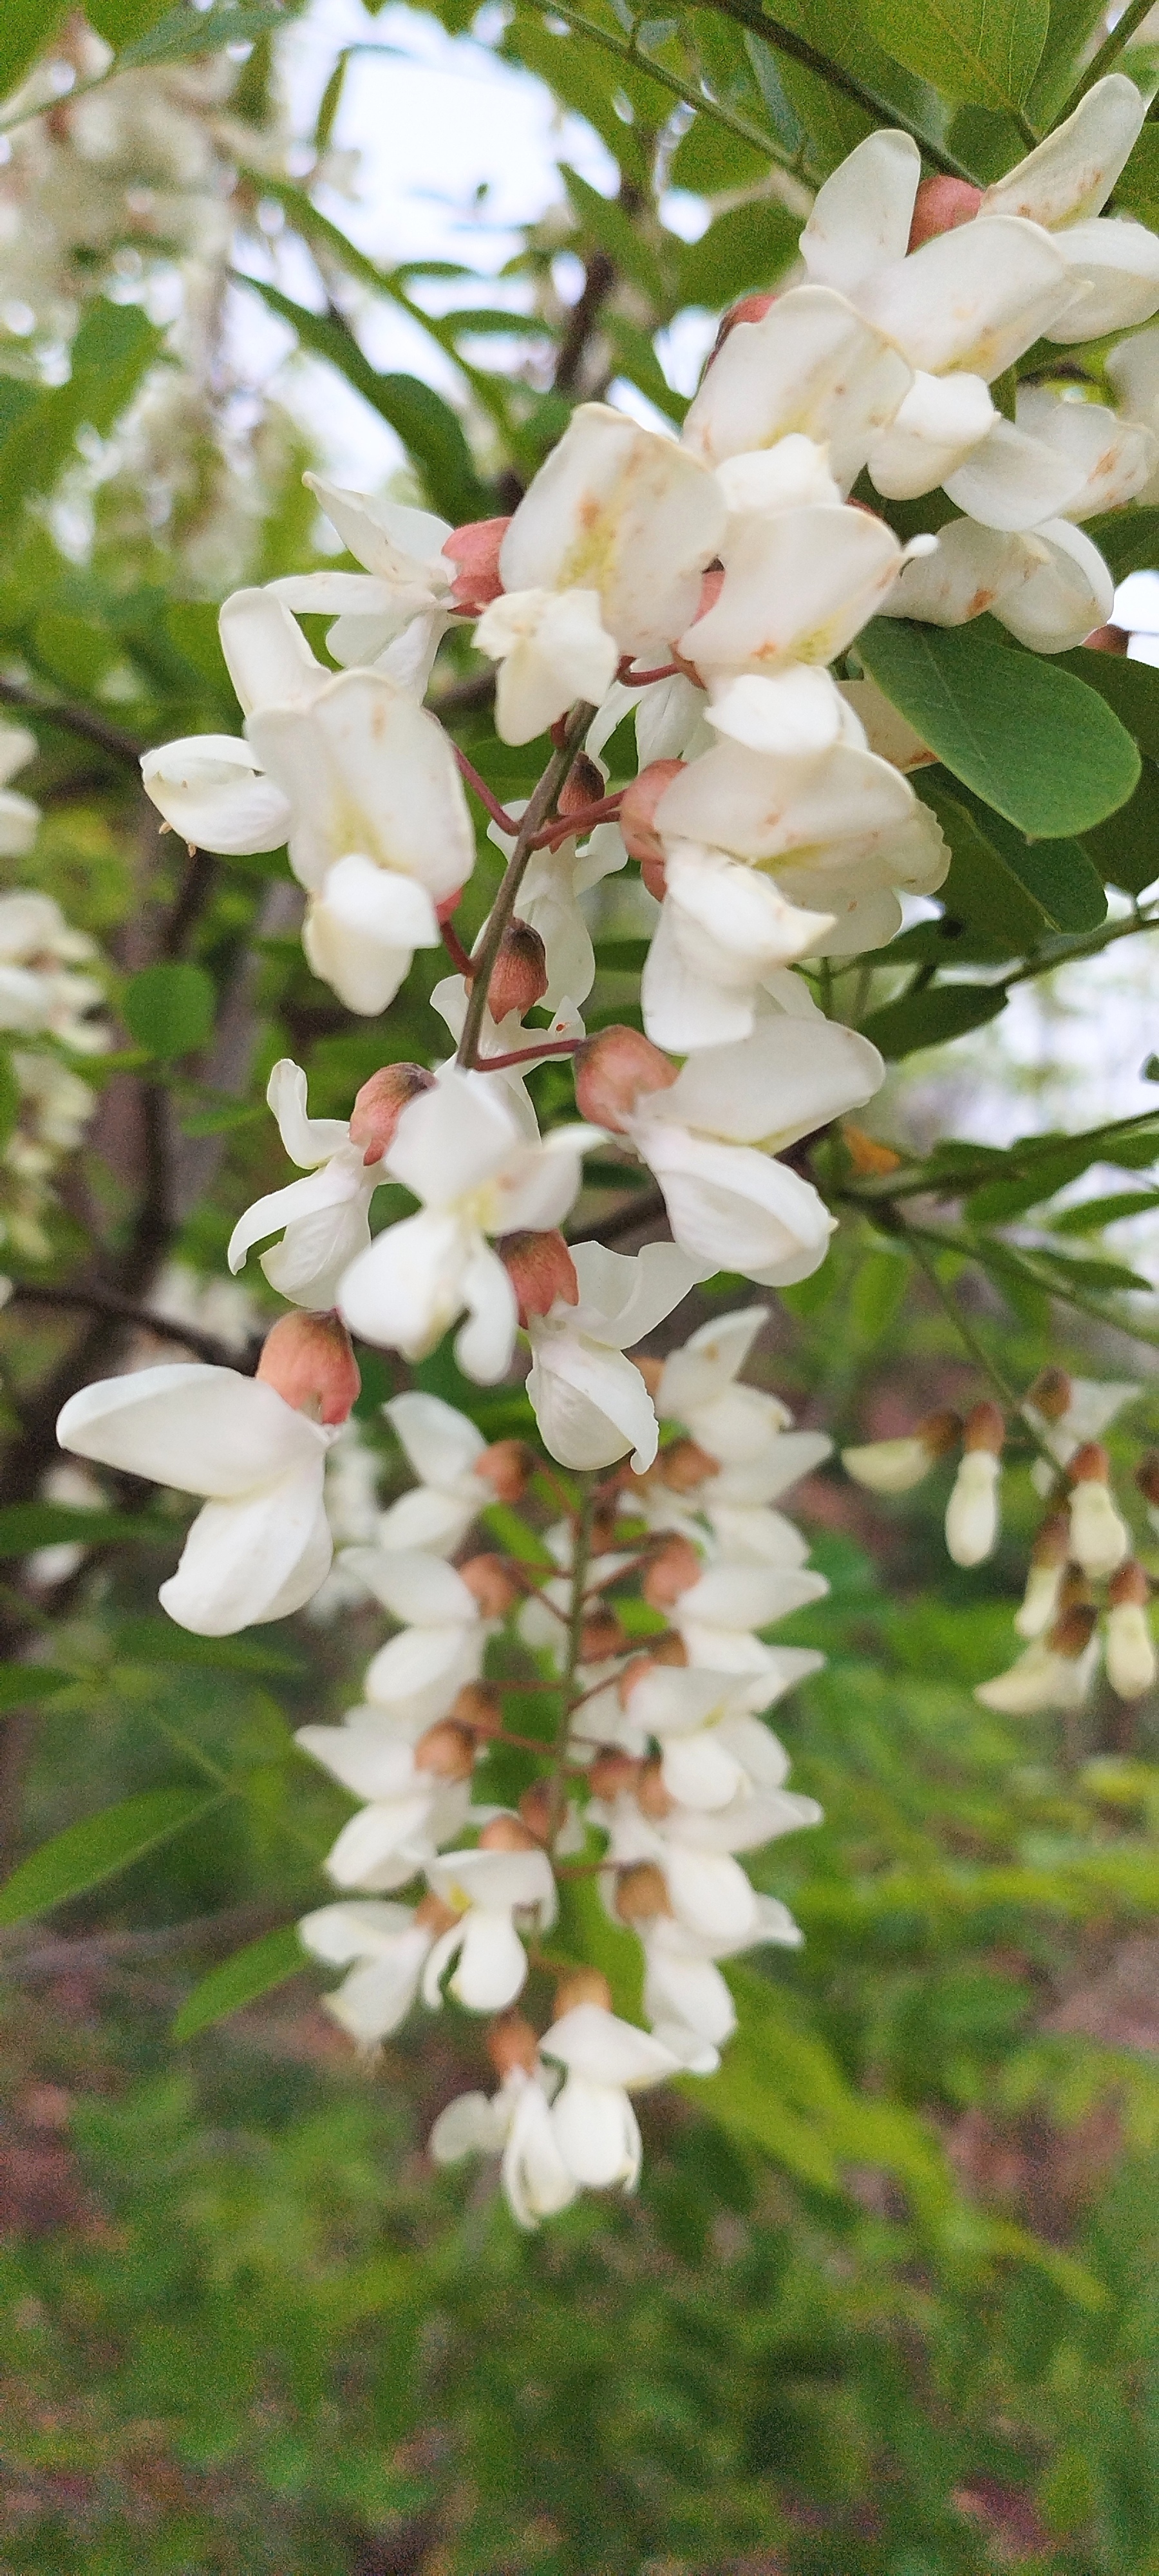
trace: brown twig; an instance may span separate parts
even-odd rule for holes
[[[11,1303],[32,1304],[68,1311],[94,1314],[183,1346],[211,1365],[233,1368],[243,1374],[253,1374],[248,1353],[240,1356],[215,1336],[196,1326],[173,1320],[96,1285],[72,1287],[18,1282],[13,1289]]]
[[[0,702],[96,745],[114,759],[132,768],[139,782],[139,764],[146,747],[121,728],[86,709],[42,698],[21,683],[0,677]]]

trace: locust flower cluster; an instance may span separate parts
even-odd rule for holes
[[[1100,1435],[1142,1390],[1135,1384],[1081,1380],[1053,1366],[1041,1372],[1022,1404],[1020,1429],[1034,1440],[1031,1483],[1048,1508],[1032,1545],[1025,1594],[1013,1624],[1025,1647],[1009,1669],[979,1687],[975,1695],[984,1706],[1012,1715],[1075,1711],[1087,1701],[1101,1663],[1113,1692],[1124,1701],[1138,1700],[1154,1686],[1159,1670],[1148,1614],[1152,1584],[1113,1490],[1110,1460]],[[922,1482],[939,1460],[960,1452],[946,1511],[946,1546],[955,1564],[971,1568],[992,1555],[999,1539],[1002,1456],[1008,1425],[999,1405],[986,1399],[963,1420],[947,1408],[924,1418],[910,1434],[845,1450],[841,1462],[857,1483],[880,1495],[900,1495]],[[1141,1462],[1136,1478],[1153,1528],[1159,1529],[1159,1464],[1153,1455]]]
[[[67,924],[55,899],[33,888],[0,892],[0,1042],[6,1047],[16,1109],[0,1158],[0,1243],[25,1259],[44,1260],[51,1249],[44,1223],[53,1202],[52,1178],[62,1159],[77,1148],[96,1105],[95,1093],[66,1060],[68,1056],[96,1055],[109,1045],[110,1032],[100,1012],[104,997],[103,982],[89,970],[99,961],[95,942]],[[36,738],[23,728],[0,723],[0,861],[21,860],[32,850],[41,816],[37,804],[8,783],[37,755]]]

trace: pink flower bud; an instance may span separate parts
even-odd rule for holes
[[[694,618],[689,622],[692,627],[704,617],[719,599],[725,577],[723,566],[715,563],[702,573],[700,595]],[[703,687],[705,683],[693,659],[684,656],[673,646],[673,657],[676,667],[699,687]],[[864,507],[868,505],[855,503],[849,506]]]
[[[664,845],[655,826],[656,808],[667,788],[686,765],[676,758],[654,761],[643,769],[624,791],[618,815],[620,830],[630,857],[642,862],[649,861],[664,863]]]
[[[511,1852],[531,1850],[539,1847],[537,1838],[518,1816],[504,1814],[493,1818],[484,1825],[479,1835],[479,1848]]]
[[[500,1694],[494,1685],[483,1682],[465,1684],[457,1694],[449,1713],[450,1719],[482,1740],[491,1737],[502,1729],[502,1704]]]
[[[477,616],[492,601],[502,594],[503,585],[499,572],[499,553],[511,519],[498,517],[466,524],[454,530],[444,543],[443,554],[460,567],[451,587],[451,596],[457,609],[466,616]]]
[[[520,1321],[525,1327],[531,1315],[545,1316],[558,1298],[570,1306],[579,1302],[579,1282],[569,1249],[559,1230],[514,1233],[498,1240],[495,1247],[506,1268],[516,1294]]]
[[[613,1747],[598,1751],[589,1769],[588,1778],[593,1795],[602,1800],[611,1801],[634,1788],[642,1766],[640,1759]]]
[[[256,1373],[258,1379],[270,1384],[288,1405],[324,1425],[345,1422],[360,1391],[360,1375],[348,1331],[336,1312],[314,1313],[299,1310],[281,1317],[266,1338]]]
[[[593,760],[582,751],[577,757],[557,800],[557,810],[561,818],[581,813],[591,804],[601,802],[606,792],[603,776]]]
[[[664,1782],[661,1759],[653,1757],[642,1765],[636,1789],[636,1801],[642,1813],[652,1822],[659,1822],[671,1813],[677,1803]]]
[[[364,1162],[368,1166],[380,1160],[393,1141],[402,1111],[418,1095],[433,1086],[434,1075],[414,1063],[396,1062],[381,1068],[363,1084],[356,1096],[350,1122],[351,1143],[364,1147]]]
[[[1063,1419],[1071,1405],[1073,1393],[1071,1378],[1064,1369],[1053,1365],[1042,1369],[1028,1391],[1026,1401],[1048,1422],[1057,1422]]]
[[[493,2020],[486,2035],[485,2045],[493,2067],[501,2079],[518,2068],[530,2075],[536,2070],[537,2038],[533,2027],[523,2014],[513,2008]]]
[[[757,291],[744,296],[723,316],[709,361],[710,365],[719,353],[732,330],[740,323],[758,323],[777,299],[776,291]]]
[[[471,1774],[477,1749],[476,1739],[468,1729],[449,1720],[443,1720],[430,1727],[417,1743],[414,1754],[415,1768],[451,1782],[466,1780]]]
[[[644,1598],[653,1609],[668,1610],[685,1592],[701,1579],[702,1568],[697,1551],[689,1540],[679,1535],[671,1535],[652,1558],[643,1576],[641,1587]]]
[[[708,1479],[720,1474],[720,1463],[690,1438],[681,1438],[661,1451],[656,1462],[657,1479],[670,1491],[681,1493],[692,1492]]]
[[[506,926],[489,982],[487,1002],[491,1017],[500,1023],[512,1012],[522,1015],[542,999],[548,985],[544,942],[539,932],[517,916],[513,916]]]
[[[939,174],[921,181],[917,191],[908,245],[911,252],[933,238],[959,227],[975,218],[984,192],[976,185],[946,174]]]
[[[612,1607],[600,1601],[583,1622],[580,1643],[581,1661],[585,1663],[601,1663],[628,1652],[630,1641]]]
[[[639,1096],[667,1088],[677,1080],[677,1070],[668,1057],[640,1033],[622,1025],[613,1025],[582,1043],[575,1057],[575,1092],[582,1117],[615,1132],[625,1132]]]
[[[550,1834],[552,1800],[550,1787],[546,1780],[541,1779],[533,1783],[521,1793],[518,1804],[521,1819],[539,1842],[546,1845]]]
[[[555,1999],[555,2017],[558,2021],[568,2012],[582,2004],[593,2004],[609,2012],[612,2008],[611,1989],[605,1976],[594,1968],[580,1968],[563,1977],[556,1988]]]
[[[508,1503],[517,1503],[522,1497],[535,1464],[535,1455],[526,1442],[510,1438],[491,1443],[475,1462],[472,1472],[491,1489],[497,1500]]]
[[[1130,631],[1111,622],[1094,629],[1084,640],[1084,648],[1103,652],[1122,657],[1128,655],[1130,640]]]
[[[459,1566],[457,1571],[476,1601],[484,1618],[504,1618],[524,1596],[500,1556],[494,1553],[480,1553]]]
[[[433,1941],[452,1928],[460,1921],[460,1913],[432,1891],[421,1899],[415,1910],[414,1921],[416,1926],[429,1932]]]
[[[973,1407],[966,1419],[963,1431],[963,1447],[967,1454],[986,1452],[996,1457],[1000,1455],[1005,1439],[1005,1420],[999,1407],[991,1400],[984,1400]]]
[[[622,1922],[633,1924],[673,1914],[663,1873],[654,1862],[643,1862],[630,1866],[621,1872],[616,1887],[615,1910]]]
[[[1159,1451],[1153,1450],[1146,1453],[1136,1470],[1135,1483],[1149,1505],[1159,1506]]]

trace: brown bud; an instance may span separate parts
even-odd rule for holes
[[[595,1797],[611,1802],[621,1795],[633,1790],[641,1768],[640,1760],[614,1747],[607,1747],[598,1751],[588,1771],[589,1784]]]
[[[675,1534],[667,1537],[647,1566],[641,1585],[643,1596],[652,1609],[667,1610],[701,1577],[702,1567],[697,1551],[687,1538]]]
[[[449,1714],[454,1723],[482,1739],[494,1736],[502,1726],[502,1706],[500,1692],[493,1686],[482,1681],[463,1685],[456,1696]]]
[[[660,1759],[655,1758],[643,1763],[635,1792],[637,1803],[642,1813],[655,1823],[661,1821],[670,1814],[676,1803],[664,1782]]]
[[[993,1401],[985,1400],[974,1406],[966,1418],[963,1430],[963,1446],[967,1453],[984,1451],[996,1457],[1000,1455],[1005,1441],[1006,1430],[1005,1419],[1000,1409]]]
[[[498,1500],[508,1503],[516,1503],[521,1499],[535,1465],[534,1454],[526,1442],[510,1438],[491,1443],[475,1461],[472,1472],[490,1487]]]
[[[581,1631],[580,1653],[583,1663],[598,1663],[617,1657],[628,1650],[629,1640],[612,1607],[601,1602],[584,1619]]]
[[[619,1677],[617,1687],[621,1705],[626,1709],[632,1693],[639,1682],[655,1668],[656,1658],[649,1652],[641,1652],[631,1658]]]
[[[676,1631],[669,1630],[652,1637],[649,1642],[649,1658],[654,1663],[669,1667],[682,1668],[688,1665],[688,1654],[683,1642]]]
[[[1069,1519],[1066,1513],[1056,1512],[1048,1516],[1041,1525],[1030,1551],[1030,1561],[1033,1566],[1050,1568],[1066,1564],[1069,1553]]]
[[[655,825],[656,808],[667,789],[686,766],[681,760],[671,758],[652,762],[643,769],[624,791],[618,815],[619,827],[630,856],[639,861],[663,861],[665,854],[663,844]]]
[[[1150,1597],[1150,1582],[1144,1569],[1135,1559],[1127,1559],[1109,1578],[1107,1596],[1110,1607],[1119,1607],[1127,1604],[1146,1605]]]
[[[336,1312],[317,1313],[298,1310],[279,1319],[266,1338],[256,1372],[258,1379],[270,1385],[293,1409],[324,1425],[345,1422],[360,1391],[360,1375],[347,1329]]]
[[[1046,1421],[1057,1422],[1069,1411],[1073,1393],[1071,1377],[1062,1367],[1050,1366],[1040,1372],[1029,1389],[1026,1400]]]
[[[611,1989],[605,1976],[595,1969],[585,1967],[576,1970],[563,1977],[556,1988],[555,2001],[555,2019],[560,2019],[569,2011],[582,2004],[593,2004],[608,2011],[612,2009]]]
[[[434,1086],[433,1074],[413,1063],[397,1062],[381,1068],[363,1084],[356,1096],[350,1122],[351,1143],[364,1147],[364,1163],[369,1166],[380,1160],[393,1141],[402,1112],[414,1098]]]
[[[436,1723],[425,1732],[416,1745],[414,1756],[415,1768],[449,1781],[462,1781],[471,1775],[477,1748],[475,1736],[469,1729],[448,1719]]]
[[[483,1827],[479,1836],[479,1849],[511,1852],[538,1849],[538,1838],[518,1816],[502,1815],[489,1820]]]
[[[551,1793],[547,1781],[541,1780],[532,1784],[523,1791],[519,1799],[519,1812],[523,1822],[538,1843],[546,1844],[551,1826]]]
[[[931,239],[975,219],[984,193],[974,184],[946,174],[938,174],[920,182],[916,195],[908,247],[911,253]]]
[[[505,1618],[523,1597],[521,1589],[500,1556],[493,1553],[481,1553],[460,1564],[456,1570],[478,1604],[483,1618]]]
[[[417,1926],[429,1931],[435,1940],[452,1927],[460,1920],[460,1914],[435,1893],[431,1891],[421,1899],[415,1910],[414,1920]]]
[[[1098,1614],[1093,1604],[1078,1603],[1067,1609],[1051,1628],[1048,1634],[1048,1643],[1052,1651],[1076,1662],[1086,1649],[1094,1630]]]
[[[678,1494],[686,1494],[693,1491],[707,1479],[720,1473],[720,1463],[691,1439],[683,1437],[662,1450],[656,1463],[659,1479],[667,1489]]]
[[[1059,1587],[1056,1614],[1061,1615],[1077,1606],[1085,1608],[1091,1605],[1093,1596],[1089,1580],[1079,1565],[1068,1565],[1065,1569]]]
[[[915,1435],[932,1457],[945,1456],[955,1447],[963,1434],[962,1418],[952,1408],[941,1408],[924,1417],[915,1427]]]
[[[606,1508],[595,1508],[592,1513],[590,1525],[590,1543],[592,1554],[597,1557],[610,1551],[614,1548],[618,1533],[614,1510]]]
[[[1091,1441],[1082,1445],[1074,1454],[1068,1464],[1066,1472],[1074,1484],[1086,1482],[1108,1484],[1110,1477],[1110,1461],[1106,1448],[1099,1442]]]
[[[677,1080],[677,1067],[642,1034],[623,1025],[612,1025],[582,1043],[575,1056],[575,1093],[581,1116],[615,1132],[624,1132],[640,1095],[656,1092],[672,1085]]]
[[[518,2068],[531,2075],[535,2069],[538,2043],[534,2028],[518,2009],[513,2008],[494,2018],[486,2034],[485,2045],[492,2064],[500,2079]]]
[[[557,811],[562,818],[581,813],[591,804],[601,802],[606,794],[605,782],[600,770],[588,755],[582,752],[576,758],[557,800]]]
[[[1148,1503],[1159,1507],[1159,1450],[1152,1450],[1144,1456],[1136,1470],[1135,1479],[1136,1485]]]
[[[505,516],[463,524],[444,541],[442,553],[460,568],[451,586],[451,597],[462,614],[478,616],[485,606],[502,594],[503,586],[499,571],[499,554],[510,520]]]
[[[777,298],[776,291],[746,293],[725,315],[721,321],[709,364],[717,356],[731,332],[739,324],[760,322]]]
[[[526,1326],[530,1316],[546,1316],[558,1298],[573,1307],[579,1300],[579,1282],[572,1257],[561,1231],[553,1229],[512,1233],[498,1239],[495,1247],[507,1270],[517,1300],[520,1323]]]
[[[1123,657],[1128,654],[1130,642],[1130,631],[1111,622],[1094,629],[1084,640],[1084,648]]]
[[[663,1873],[654,1862],[634,1864],[620,1873],[616,1890],[615,1909],[621,1920],[631,1924],[671,1915],[672,1909]]]
[[[548,985],[545,948],[541,934],[519,916],[513,916],[504,929],[499,951],[489,980],[487,1006],[493,1020],[500,1023],[511,1013],[524,1014],[542,999]]]

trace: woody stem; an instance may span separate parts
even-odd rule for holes
[[[562,743],[545,768],[517,828],[515,843],[475,959],[468,1009],[456,1057],[457,1064],[467,1070],[476,1067],[478,1040],[486,1008],[490,982],[536,838],[554,808],[594,716],[595,706],[582,700],[570,713]]]
[[[597,1478],[591,1471],[581,1475],[582,1497],[575,1517],[571,1581],[571,1600],[566,1661],[561,1679],[563,1700],[549,1791],[546,1841],[549,1852],[553,1852],[565,1814],[570,1719],[577,1702],[576,1677],[581,1658],[587,1572],[591,1554],[593,1521],[597,1495]]]

